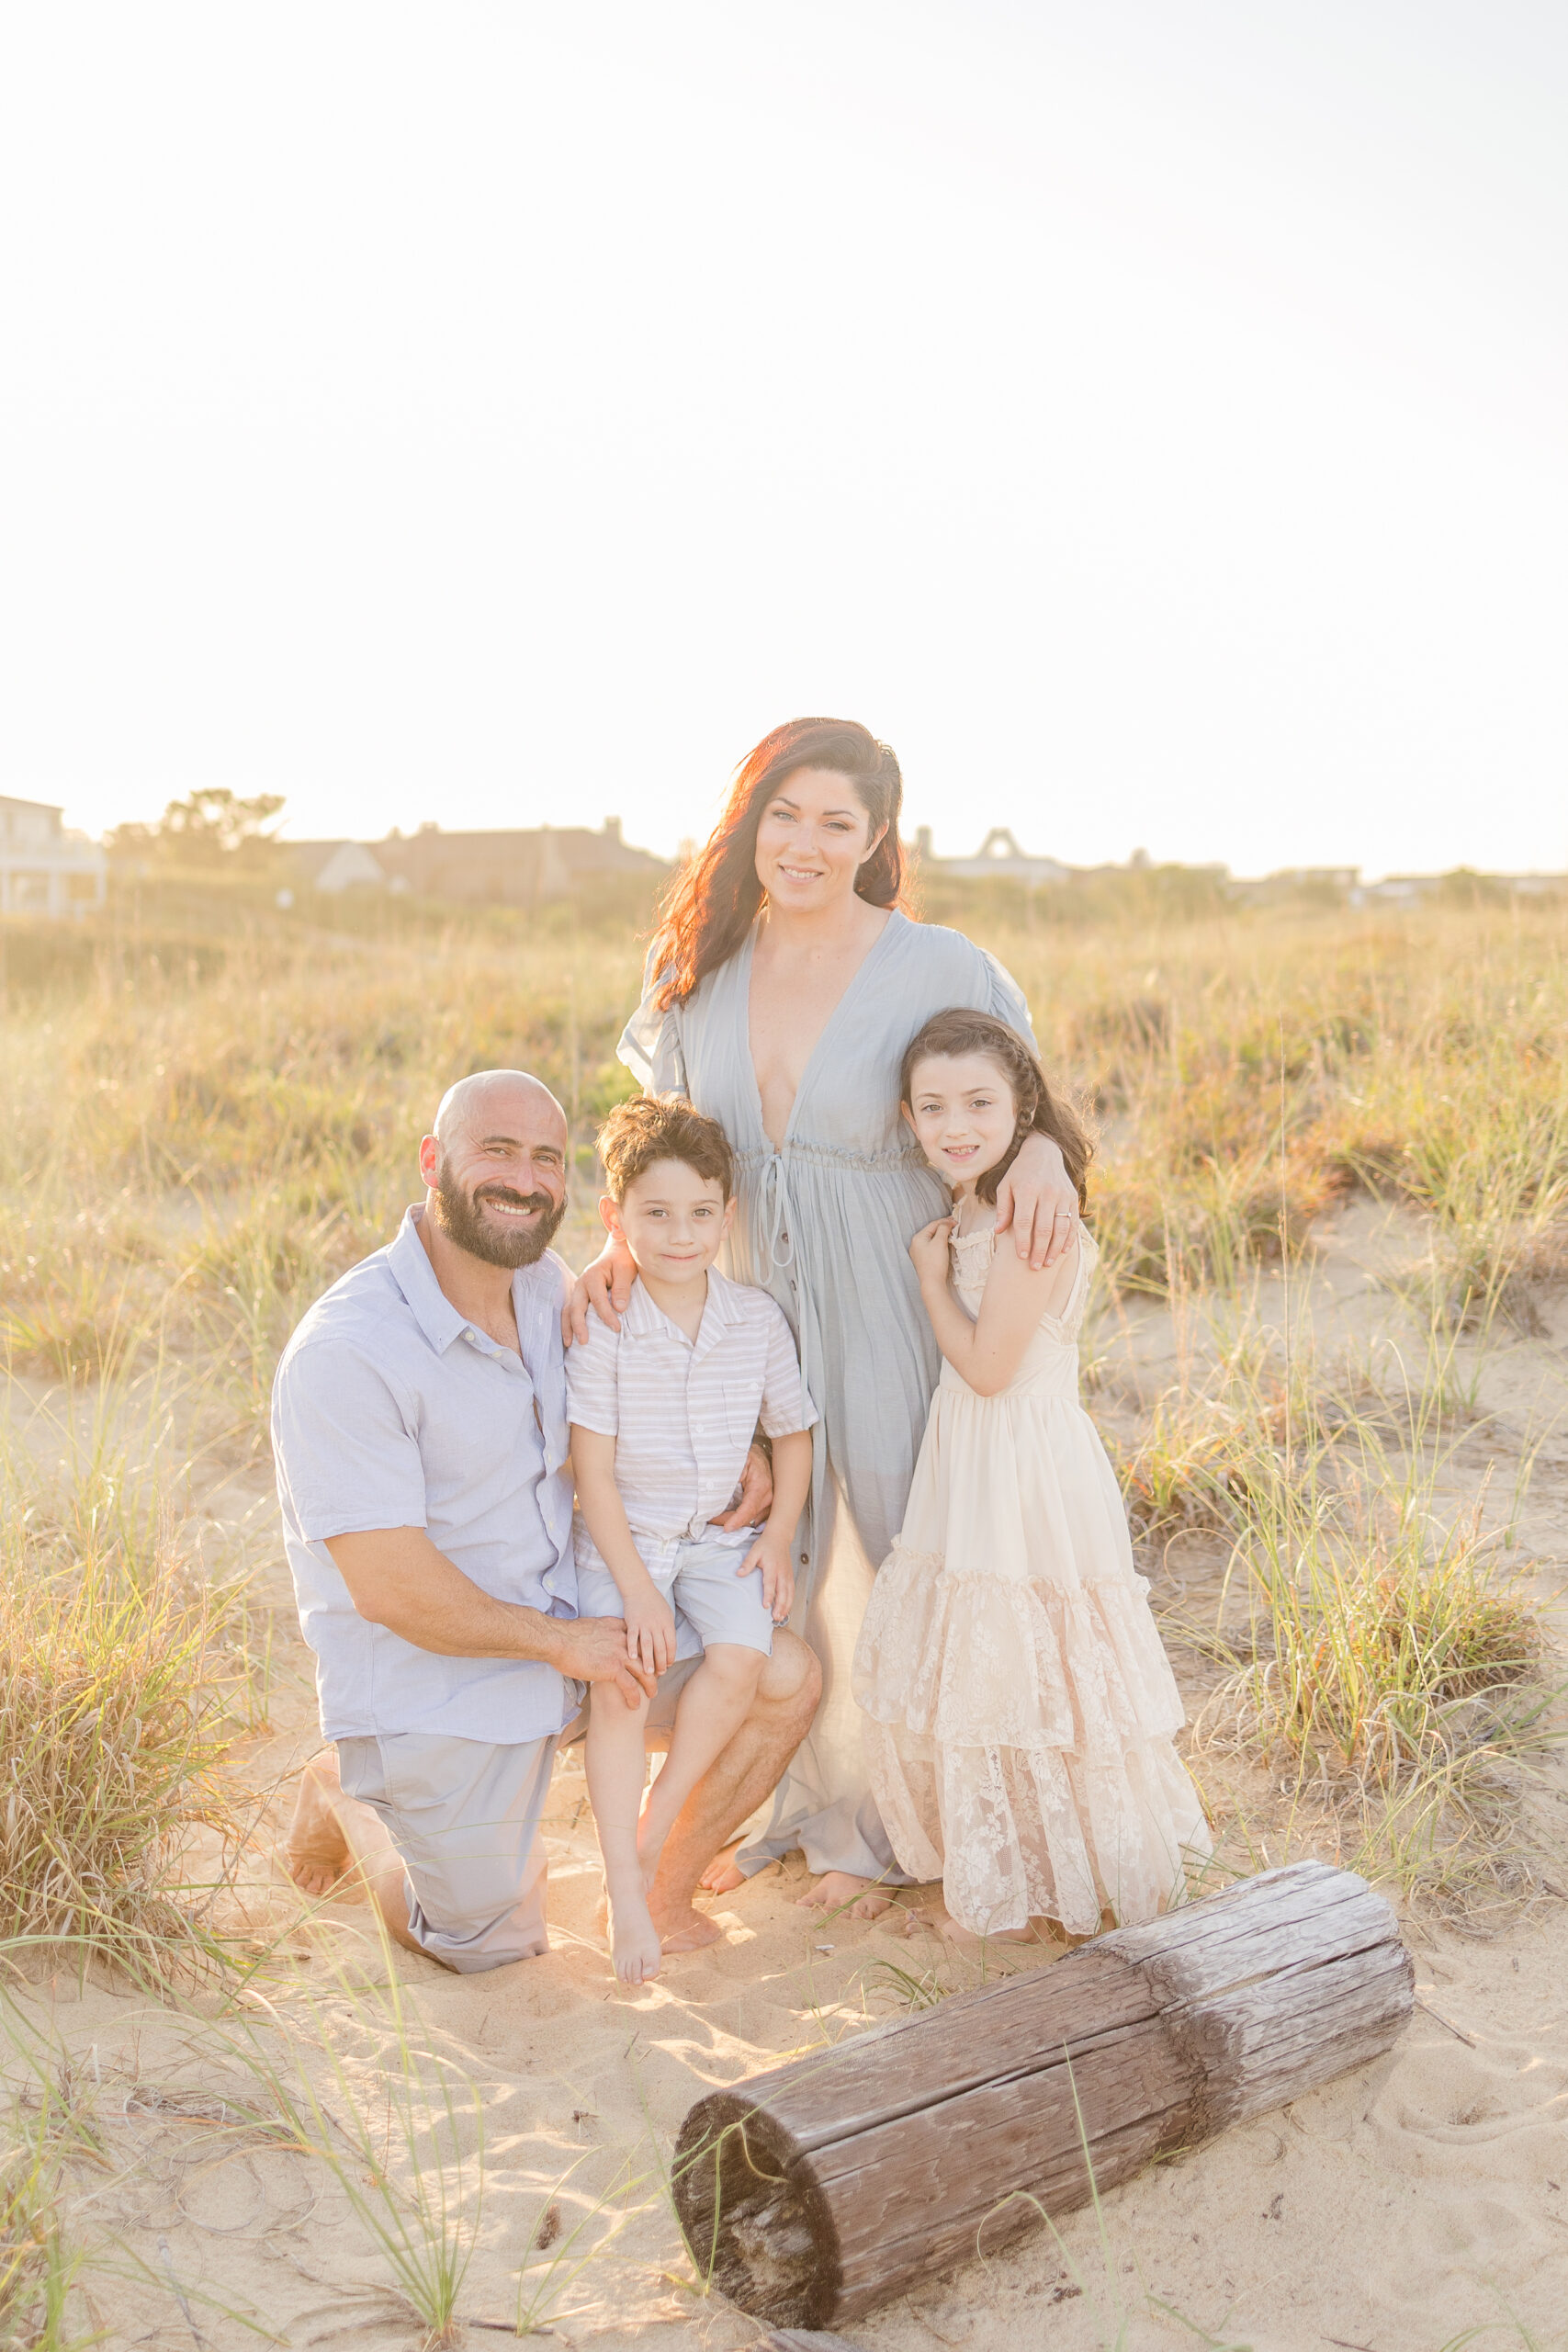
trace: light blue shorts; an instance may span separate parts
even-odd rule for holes
[[[654,1574],[654,1582],[676,1613],[676,1660],[695,1657],[713,1643],[732,1644],[772,1655],[773,1619],[762,1598],[762,1577],[759,1568],[741,1577],[738,1573],[753,1536],[745,1544],[696,1539],[682,1541],[670,1563]],[[608,1569],[596,1563],[580,1564],[577,1570],[578,1611],[581,1617],[619,1617],[624,1613],[622,1598]]]

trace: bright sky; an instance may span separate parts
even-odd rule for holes
[[[1032,849],[1087,863],[1127,854],[1387,868],[1568,866],[1568,10],[1546,0],[268,0],[268,6],[51,3],[8,9],[0,39],[0,789],[51,799],[91,831],[209,783],[286,793],[295,835],[601,820],[660,851],[708,828],[733,763],[778,719],[803,712],[857,716],[898,749],[914,824],[956,853],[999,822]]]

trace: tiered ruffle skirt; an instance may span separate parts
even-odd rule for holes
[[[873,1788],[899,1863],[918,1879],[942,1881],[949,1913],[971,1932],[991,1935],[1045,1916],[1072,1934],[1095,1934],[1107,1910],[1122,1924],[1144,1923],[1183,1899],[1186,1864],[1211,1849],[1201,1803],[1173,1744],[1184,1710],[1133,1558],[1121,1495],[1093,1425],[1074,1399],[1012,1391],[990,1399],[946,1384],[939,1389],[901,1535],[878,1575],[854,1656],[854,1692],[864,1713]]]

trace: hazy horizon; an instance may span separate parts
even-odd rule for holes
[[[1363,884],[1406,875],[1483,870],[1471,867],[1367,869],[1348,858],[1325,858],[1287,868],[1237,869],[1227,861],[1185,857],[1178,848],[1156,858],[1140,843],[1122,855],[1082,862],[1059,860],[1077,872],[1128,868],[1134,862],[1181,866],[1199,871],[1218,865],[1237,881],[1266,879],[1278,873],[1355,869]],[[318,842],[354,840],[374,849],[380,841],[409,838],[412,833],[430,828],[455,835],[507,829],[424,820],[412,827],[393,827],[378,833],[309,835],[289,823],[287,809],[265,828],[265,837],[285,848],[306,846]],[[974,858],[992,828],[987,823],[967,842],[946,846],[932,838],[931,854],[939,860]],[[581,827],[597,832],[616,812],[611,811],[596,820],[586,815],[546,820],[562,831]],[[689,845],[685,840],[669,851],[633,838],[621,821],[621,836],[631,848],[647,850],[671,862]],[[1010,827],[1023,855],[1042,858],[1057,856],[1050,842],[1021,838]],[[1555,880],[1568,868],[1492,868],[1493,873],[1536,873]],[[904,839],[913,848],[918,827],[905,825]],[[72,827],[68,808],[63,817],[69,831],[84,831]]]
[[[1310,12],[1260,12],[1239,0],[1111,0],[1089,14],[1051,0],[799,0],[787,13],[607,1],[589,14],[482,0],[457,15],[284,1],[264,15],[85,4],[15,14],[0,38],[0,277],[11,347],[4,390],[0,791],[56,802],[92,833],[207,785],[283,793],[297,837],[623,820],[626,839],[666,854],[709,829],[734,763],[782,718],[821,710],[862,718],[900,752],[909,829],[931,825],[939,854],[970,854],[992,824],[1066,862],[1222,861],[1240,875],[1337,863],[1385,871],[1568,867],[1566,334],[1568,18],[1527,0],[1327,0]]]

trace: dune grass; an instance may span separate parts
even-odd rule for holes
[[[613,1047],[640,977],[641,944],[629,928],[412,923],[383,937],[280,925],[247,903],[206,939],[131,938],[121,917],[69,957],[52,987],[44,957],[4,1023],[14,1114],[0,1137],[0,1351],[22,1397],[185,1394],[179,1444],[211,1465],[261,1455],[272,1368],[298,1314],[337,1273],[386,1238],[412,1188],[416,1140],[446,1082],[497,1061],[536,1069],[568,1105],[583,1200],[594,1190],[589,1146],[596,1118],[629,1084]],[[1148,926],[994,926],[985,938],[1026,986],[1049,1062],[1090,1100],[1103,1133],[1093,1213],[1112,1293],[1188,1301],[1243,1294],[1258,1271],[1292,1262],[1315,1214],[1353,1189],[1376,1191],[1423,1217],[1430,1243],[1413,1306],[1432,1334],[1427,1374],[1453,1419],[1456,1332],[1486,1343],[1524,1328],[1568,1251],[1568,924],[1562,910],[1473,908],[1378,917],[1220,914]],[[1367,1396],[1314,1401],[1296,1373],[1222,1351],[1159,1399],[1122,1464],[1134,1525],[1152,1539],[1183,1528],[1238,1541],[1271,1634],[1269,1739],[1304,1721],[1302,1752],[1328,1753],[1335,1697],[1304,1685],[1325,1654],[1380,1686],[1377,1702],[1357,1697],[1360,1771],[1427,1703],[1427,1732],[1467,1701],[1412,1693],[1449,1643],[1424,1618],[1447,1554],[1415,1568],[1408,1532],[1369,1560],[1344,1634],[1344,1539],[1330,1535],[1322,1484],[1298,1491],[1303,1464],[1326,1462],[1313,1417],[1331,1408],[1368,1492],[1389,1477],[1364,1444]],[[68,1561],[42,1519],[10,1515],[4,1607],[16,1657],[77,1660],[62,1682],[93,1715],[93,1630],[112,1631],[126,1591],[124,1540],[100,1541],[88,1481],[73,1509],[79,1549]],[[182,1659],[181,1687],[209,1639],[192,1588],[155,1578],[145,1639],[113,1649],[155,1684],[156,1652]],[[38,1843],[16,1850],[29,1892],[12,1916],[66,1921],[70,1876]],[[183,1779],[170,1742],[166,1781],[145,1758],[121,1787],[163,1808],[210,1785],[200,1743]],[[57,1711],[28,1752],[70,1751],[71,1720]],[[129,1701],[125,1722],[163,1734],[175,1715]],[[164,1827],[122,1871],[127,1885],[167,1846]],[[1277,1466],[1294,1430],[1291,1477]]]
[[[1239,1755],[1267,1772],[1280,1801],[1272,1841],[1258,1849],[1235,1820],[1252,1867],[1286,1859],[1295,1839],[1450,1912],[1483,1912],[1529,1896],[1544,1860],[1526,1800],[1563,1736],[1558,1701],[1568,1679],[1534,1563],[1512,1548],[1531,1449],[1515,1459],[1515,1492],[1494,1504],[1491,1475],[1458,1456],[1472,1423],[1452,1398],[1451,1341],[1426,1353],[1422,1379],[1411,1384],[1392,1344],[1380,1381],[1365,1361],[1321,1361],[1303,1333],[1288,1359],[1278,1332],[1247,1331],[1213,1364],[1207,1385],[1158,1398],[1145,1439],[1123,1465],[1134,1519],[1150,1547],[1195,1530],[1224,1566],[1210,1602],[1168,1614],[1168,1632],[1205,1657],[1222,1678],[1194,1726],[1198,1756]]]
[[[0,2096],[0,2343],[28,2347],[29,2352],[62,2352],[84,2340],[70,2323],[72,2296],[84,2266],[83,2251],[69,2243],[61,2217],[62,2181],[68,2160],[83,2147],[83,2124],[61,2082],[57,2053],[26,2028],[7,2004],[0,2014],[0,2033],[6,2044],[6,2079]]]
[[[15,1110],[0,1146],[0,1332],[21,1367],[100,1361],[133,1302],[170,1296],[175,1329],[197,1317],[265,1356],[299,1293],[374,1240],[407,1189],[416,1137],[444,1085],[468,1069],[500,1062],[536,1069],[567,1104],[578,1147],[628,1083],[614,1043],[638,985],[642,947],[631,933],[468,933],[379,941],[252,927],[223,943],[221,967],[192,986],[179,963],[121,978],[125,952],[107,936],[88,985],[73,962],[68,987],[14,1004],[6,1027]],[[984,937],[1027,987],[1048,1060],[1090,1101],[1104,1132],[1095,1216],[1109,1273],[1121,1287],[1163,1294],[1177,1281],[1222,1283],[1299,1247],[1314,1216],[1354,1186],[1379,1190],[1428,1214],[1449,1256],[1446,1297],[1459,1317],[1504,1310],[1517,1276],[1552,1273],[1568,1244],[1568,924],[1554,908],[1520,915],[1483,909],[1401,917],[1224,918],[1152,932],[998,929]]]
[[[234,1728],[229,1702],[250,1665],[233,1657],[225,1600],[193,1563],[167,1503],[118,1462],[41,1471],[15,1450],[0,1469],[0,1734],[7,1764],[0,1816],[0,1943],[14,1960],[60,1941],[79,1960],[104,1960],[147,1982],[222,1962],[204,1917],[213,1887],[190,1882],[192,1833],[231,1838],[236,1824],[236,1791],[223,1770]]]

